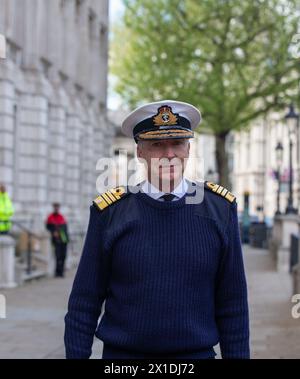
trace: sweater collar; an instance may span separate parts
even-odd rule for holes
[[[146,194],[150,197],[155,200],[159,200],[166,193],[161,191],[157,188],[151,183],[147,180],[142,183],[141,187],[141,191]],[[176,196],[174,200],[172,201],[177,201],[182,198],[186,194],[188,189],[188,185],[187,181],[184,177],[176,188],[170,193]]]

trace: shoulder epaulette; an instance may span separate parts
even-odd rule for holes
[[[125,187],[118,187],[107,191],[96,198],[93,202],[94,205],[101,211],[102,211],[109,206],[123,198],[127,194],[126,191]]]
[[[236,199],[236,197],[230,192],[227,189],[220,185],[216,184],[215,183],[206,181],[205,184],[204,182],[206,188],[215,193],[223,197],[231,203],[233,203]]]

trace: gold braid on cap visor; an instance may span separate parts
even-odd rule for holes
[[[194,132],[180,129],[173,129],[171,130],[150,131],[148,132],[142,133],[137,136],[138,139],[148,140],[153,139],[172,138],[176,137],[181,138],[193,138],[194,136]]]

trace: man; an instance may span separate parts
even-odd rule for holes
[[[0,185],[0,234],[8,234],[12,226],[11,221],[11,219],[14,213],[13,206],[10,198],[8,194],[4,185]]]
[[[56,264],[55,277],[64,277],[64,268],[67,252],[67,245],[69,241],[68,233],[67,222],[64,216],[60,212],[60,203],[53,203],[53,213],[48,216],[46,223],[46,228],[51,232],[52,245],[54,246],[54,250],[56,259]]]
[[[237,205],[234,196],[221,186],[207,182],[203,185],[188,182],[183,175],[190,148],[189,141],[201,119],[200,112],[190,104],[173,101],[162,101],[140,107],[127,117],[121,127],[125,135],[133,137],[137,143],[137,154],[147,167],[147,180],[136,187],[127,192],[124,186],[106,192],[96,199],[90,210],[90,220],[82,256],[71,293],[66,317],[65,342],[67,358],[90,358],[94,335],[104,342],[103,359],[123,358],[190,358],[203,359],[215,357],[214,346],[220,343],[223,358],[249,358],[249,337],[247,291],[237,219]],[[98,319],[105,299],[105,312],[98,326]],[[187,201],[190,196],[199,201]]]

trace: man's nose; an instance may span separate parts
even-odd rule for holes
[[[174,158],[176,156],[174,151],[173,146],[166,146],[164,150],[164,157],[170,159]]]

